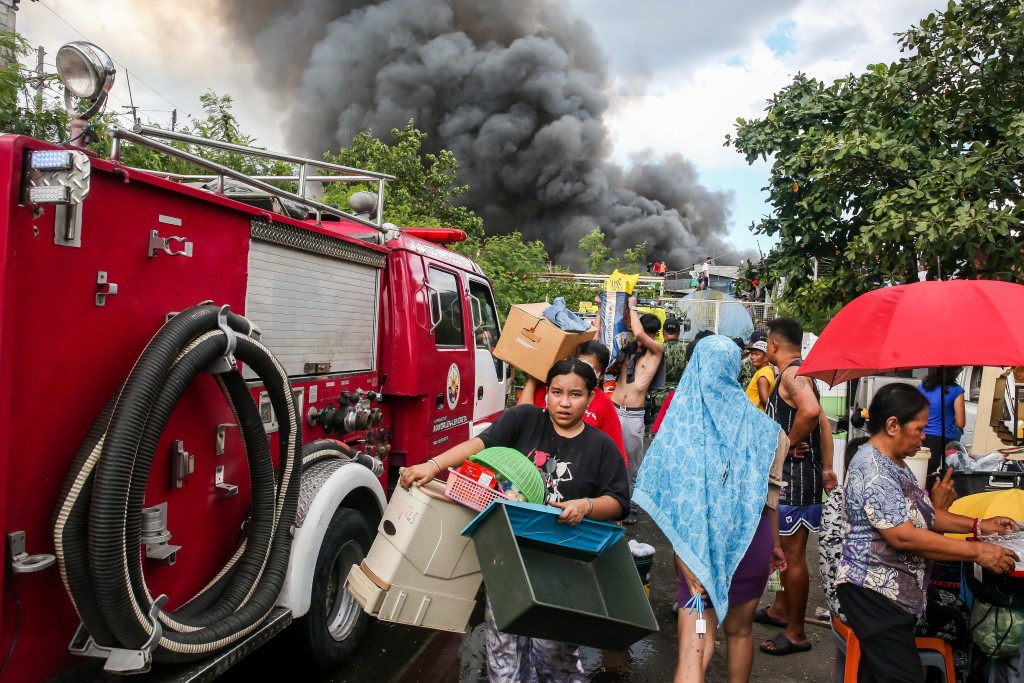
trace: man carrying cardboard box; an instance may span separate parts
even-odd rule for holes
[[[645,426],[644,420],[648,390],[657,372],[664,354],[663,345],[654,338],[661,329],[660,319],[652,314],[638,315],[636,296],[629,296],[625,318],[636,340],[627,346],[616,362],[618,366],[616,388],[611,396],[622,426],[623,438],[629,463],[630,496],[644,455],[643,441]],[[625,525],[637,522],[636,507],[631,505],[629,516],[624,521]],[[598,316],[597,324],[600,331],[601,320]]]

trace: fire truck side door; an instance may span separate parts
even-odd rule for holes
[[[422,354],[421,361],[431,378],[428,396],[431,406],[431,454],[438,453],[469,438],[469,428],[473,413],[473,395],[474,380],[473,349],[468,345],[472,323],[465,309],[466,291],[461,277],[454,272],[430,264],[427,270],[427,284],[429,292],[431,325],[435,352]]]
[[[500,327],[490,289],[486,282],[473,278],[469,278],[469,297],[473,320],[473,335],[475,342],[475,397],[471,435],[475,436],[491,422],[485,419],[504,410],[511,375],[506,364],[493,356],[492,351],[496,345],[500,334]]]

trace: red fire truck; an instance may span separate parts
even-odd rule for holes
[[[294,177],[249,178],[161,141],[207,142],[167,130],[112,129],[115,150],[108,161],[75,144],[59,146],[22,136],[0,135],[0,519],[7,541],[0,596],[0,681],[25,682],[101,674],[174,671],[175,681],[213,677],[279,632],[306,653],[295,658],[330,670],[353,653],[367,619],[343,587],[345,575],[367,552],[385,504],[386,484],[398,467],[418,463],[479,432],[505,407],[509,369],[490,355],[500,329],[488,280],[473,261],[442,246],[465,236],[456,230],[400,229],[381,220],[387,175],[220,143],[206,144],[293,164]],[[114,77],[110,60],[94,46],[75,42],[58,52],[58,70],[68,92],[90,102],[93,115]],[[126,167],[117,160],[123,144],[145,145],[208,168],[212,179],[168,176]],[[378,191],[356,195],[359,205],[347,213],[309,198],[309,187],[326,180],[371,183]],[[78,118],[72,128],[79,144],[90,132]],[[293,180],[297,193],[278,188]]]

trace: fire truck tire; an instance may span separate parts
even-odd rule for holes
[[[305,650],[307,656],[302,659],[321,672],[328,672],[336,669],[354,654],[366,630],[369,618],[358,603],[344,588],[345,580],[351,567],[362,562],[369,550],[373,539],[370,525],[358,511],[340,506],[329,524],[318,554],[311,591],[311,601],[308,613],[292,627],[296,645]]]

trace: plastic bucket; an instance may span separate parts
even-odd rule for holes
[[[650,592],[650,578],[654,562],[654,555],[643,557],[633,557],[638,573],[646,594],[649,598]]]
[[[914,453],[916,454],[905,459],[906,464],[910,467],[916,478],[920,487],[925,489],[928,470],[928,466],[931,455],[930,449],[923,448]]]
[[[833,434],[834,455],[833,460],[833,468],[837,476],[839,484],[842,485],[845,480],[845,462],[844,457],[846,448],[848,441],[848,433],[845,431],[840,431]]]

